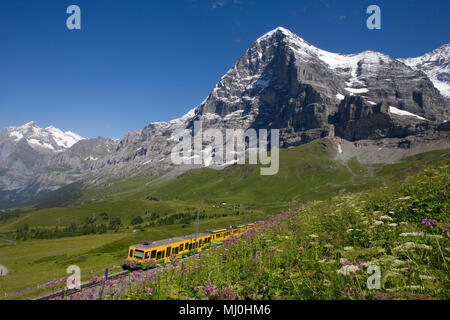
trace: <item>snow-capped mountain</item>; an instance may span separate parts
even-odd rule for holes
[[[179,169],[171,163],[170,153],[177,142],[176,133],[192,133],[194,120],[202,121],[203,129],[280,129],[280,147],[296,146],[320,138],[333,136],[353,142],[382,145],[385,141],[395,148],[412,148],[425,143],[430,149],[437,140],[440,147],[450,147],[450,133],[449,122],[450,100],[444,97],[446,90],[439,84],[447,81],[449,53],[446,45],[421,58],[402,60],[374,51],[351,54],[331,53],[315,47],[286,29],[279,27],[258,38],[216,85],[205,100],[182,117],[168,122],[153,122],[141,130],[130,131],[119,141],[104,139],[84,139],[69,132],[63,133],[52,128],[38,130],[32,123],[18,128],[5,128],[0,135],[0,205],[3,190],[8,190],[11,199],[30,186],[39,185],[38,191],[32,189],[35,195],[44,190],[54,190],[58,187],[78,179],[89,185],[106,185],[109,180],[132,175],[156,175],[162,172],[174,172]],[[209,165],[215,153],[206,144],[204,165]],[[30,149],[37,155],[30,157]]]
[[[63,186],[78,180],[87,172],[95,161],[115,151],[118,141],[100,138],[92,139],[85,139],[78,135],[69,131],[64,132],[54,127],[40,128],[33,121],[24,125],[16,127],[6,127],[0,133],[0,207],[23,201],[29,201],[34,199],[36,195],[61,188]]]
[[[24,125],[16,127],[7,127],[3,129],[2,136],[3,139],[10,138],[16,143],[22,140],[26,141],[29,146],[38,151],[57,152],[62,152],[71,147],[76,143],[84,139],[84,138],[70,131],[64,132],[61,130],[52,126],[45,128],[38,127],[35,122],[29,122]]]
[[[435,50],[420,57],[412,58],[398,59],[407,65],[417,70],[421,70],[428,76],[435,86],[441,93],[444,96],[450,100],[450,44],[446,44]]]

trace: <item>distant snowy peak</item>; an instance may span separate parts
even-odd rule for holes
[[[84,139],[84,138],[75,133],[69,131],[65,132],[52,126],[45,128],[41,128],[36,125],[35,122],[29,122],[24,125],[16,127],[6,127],[5,130],[8,136],[13,139],[16,143],[24,139],[32,148],[37,149],[46,150],[54,152],[61,152],[71,147],[76,143]]]
[[[436,88],[440,91],[442,95],[449,99],[450,99],[450,44],[446,44],[438,48],[431,52],[419,57],[414,58],[398,59],[415,70],[420,70],[424,72],[430,79],[433,83]]]

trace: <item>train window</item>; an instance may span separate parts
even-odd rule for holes
[[[179,251],[183,251],[183,244],[180,244]]]
[[[153,250],[151,253],[151,259],[155,259],[156,255],[156,250]]]
[[[145,259],[148,259],[150,254],[150,251],[146,251],[148,252],[145,252]]]
[[[132,250],[130,250],[129,255],[130,258],[134,257],[133,256],[134,251]]]
[[[177,254],[178,254],[179,250],[179,247],[177,247],[174,249],[174,253]]]
[[[138,259],[142,259],[144,255],[144,251],[140,250],[136,250],[135,249],[134,258]]]
[[[162,258],[162,254],[163,252],[162,251],[158,251],[157,254],[156,260],[158,260]]]
[[[171,254],[171,247],[167,247],[166,252],[166,257],[169,257]]]

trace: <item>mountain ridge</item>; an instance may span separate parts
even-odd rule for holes
[[[439,66],[447,67],[450,57],[445,50],[438,51],[441,57],[436,60],[431,53],[420,61],[439,61],[430,69],[420,70],[431,65],[411,60],[407,61],[412,67],[398,59],[371,50],[353,54],[340,54],[328,52],[315,47],[286,29],[279,27],[258,38],[219,81],[204,101],[181,117],[170,121],[149,123],[145,128],[128,132],[120,141],[102,138],[81,140],[56,155],[34,149],[37,160],[32,171],[39,180],[40,190],[53,190],[57,187],[81,179],[89,185],[106,183],[109,179],[132,175],[155,175],[168,170],[177,170],[170,161],[170,152],[176,143],[175,134],[180,132],[191,133],[194,121],[202,121],[204,130],[209,128],[270,129],[280,129],[280,146],[285,148],[310,142],[320,138],[337,136],[348,141],[366,141],[383,146],[413,148],[435,143],[442,148],[442,141],[449,143],[448,126],[450,100],[442,95],[425,71],[433,69],[434,75]],[[0,190],[16,190],[17,193],[36,181],[35,175],[31,181],[19,171],[29,166],[22,161],[25,156],[19,154],[16,160],[24,165],[11,164],[11,160],[0,162],[0,168],[9,172],[0,174]],[[0,143],[0,160],[4,153],[5,145],[12,144],[4,139]],[[204,153],[208,159],[214,158],[215,154],[209,150]],[[17,173],[10,169],[16,165]],[[56,170],[59,174],[47,174]]]

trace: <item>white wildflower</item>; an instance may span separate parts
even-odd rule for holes
[[[402,251],[415,248],[427,250],[432,250],[432,247],[424,244],[416,244],[413,242],[406,242],[404,244],[392,249],[394,251]]]
[[[377,225],[382,225],[383,223],[383,221],[376,220],[375,222],[374,220],[374,224]]]
[[[416,285],[412,285],[410,286],[406,286],[403,288],[407,289],[414,290],[419,290],[424,289],[420,286]]]
[[[393,266],[395,266],[395,267],[407,264],[407,262],[402,260],[396,259],[395,261],[394,259]]]
[[[419,278],[423,280],[434,280],[435,278],[436,277],[424,275],[419,275]]]
[[[431,250],[432,250],[432,247],[424,244],[417,244],[417,245],[416,247],[420,249]]]
[[[401,233],[400,236],[402,237],[406,237],[410,236],[415,237],[423,236],[425,234],[422,232],[416,232],[412,233]]]
[[[403,244],[392,249],[394,251],[401,251],[411,249],[416,247],[416,244],[413,242],[407,242]]]
[[[313,234],[311,234],[310,237],[313,238],[317,238],[320,236]]]
[[[441,235],[427,235],[429,234],[425,235],[429,238],[438,239],[443,239],[443,236]]]
[[[344,250],[347,251],[352,251],[355,249],[351,246],[347,246],[349,247],[344,247]]]
[[[351,275],[349,274],[355,273],[359,271],[359,267],[354,265],[346,265],[341,268],[342,269],[337,270],[337,273],[344,275]]]
[[[393,227],[395,227],[399,225],[396,223],[391,223],[389,224],[388,225],[388,226]]]
[[[380,216],[379,219],[382,220],[387,220],[391,221],[394,220],[390,217],[386,215],[382,215],[384,216]]]
[[[409,268],[405,267],[403,268],[399,268],[401,269],[395,268],[392,269],[392,270],[400,272],[404,272],[409,270]]]

